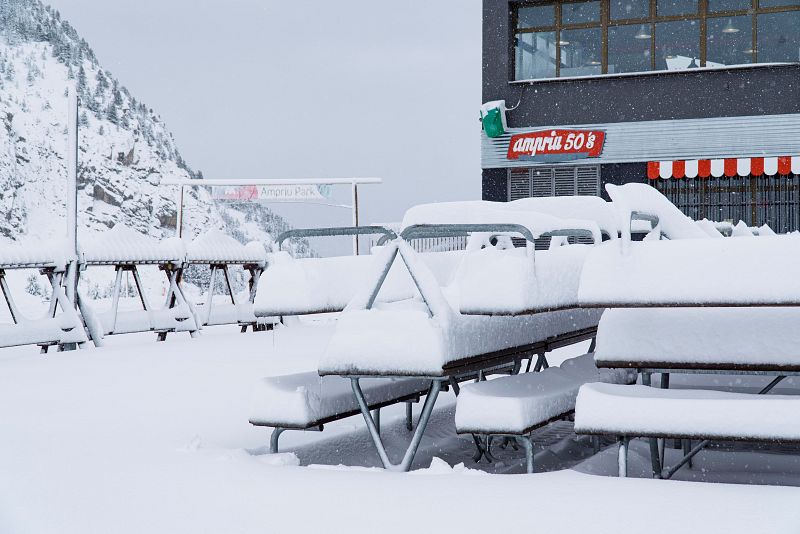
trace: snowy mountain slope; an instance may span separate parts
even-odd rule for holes
[[[36,0],[0,0],[0,218],[0,235],[14,239],[24,236],[53,237],[63,236],[65,219],[67,85],[76,83],[80,102],[78,203],[80,232],[84,234],[103,231],[121,222],[154,238],[175,235],[177,191],[175,187],[159,186],[161,178],[201,178],[202,174],[193,172],[182,159],[172,135],[155,112],[139,101],[107,71],[100,66],[91,48],[56,11]],[[285,221],[261,205],[214,204],[205,188],[187,188],[184,235],[190,236],[211,228],[222,229],[240,240],[264,240],[288,227]]]

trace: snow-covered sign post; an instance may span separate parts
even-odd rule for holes
[[[339,185],[349,185],[351,189],[351,204],[326,204],[352,210],[352,226],[359,227],[359,212],[358,185],[381,184],[383,179],[373,177],[349,178],[285,179],[255,179],[249,180],[227,179],[205,179],[199,180],[167,179],[161,180],[161,185],[174,185],[179,186],[177,205],[177,218],[176,223],[178,236],[182,237],[184,193],[185,187],[212,187],[212,198],[225,201],[282,202],[306,202],[323,203],[330,198],[330,188]],[[356,256],[359,252],[358,237],[354,235],[353,251]]]

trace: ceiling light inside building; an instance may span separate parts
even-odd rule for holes
[[[722,30],[723,33],[729,33],[727,34],[737,33],[740,31],[739,28],[735,27],[733,24],[732,18],[731,20],[730,17],[726,25]]]

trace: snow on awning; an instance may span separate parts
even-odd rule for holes
[[[782,157],[766,157],[713,159],[691,160],[657,161],[648,162],[647,175],[650,180],[674,178],[699,178],[717,177],[750,176],[800,174],[800,156],[786,156]]]

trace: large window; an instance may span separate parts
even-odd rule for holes
[[[680,70],[701,67],[777,62],[800,62],[800,0],[566,0],[558,2],[543,0],[517,3],[512,11],[514,66],[513,79],[520,80],[664,70]]]

